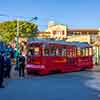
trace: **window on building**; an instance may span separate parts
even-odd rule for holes
[[[63,36],[65,34],[63,30],[62,33]]]
[[[83,34],[81,35],[86,35],[86,33],[84,32],[80,32]]]
[[[80,35],[80,32],[76,32],[73,34],[77,35]]]
[[[73,35],[77,35],[77,32],[73,32]]]
[[[53,31],[54,36],[56,33],[56,31]]]
[[[86,35],[92,34],[90,32],[86,32]]]
[[[72,36],[73,34],[73,32],[69,32],[68,35],[68,36]]]

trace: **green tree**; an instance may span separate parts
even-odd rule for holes
[[[17,21],[15,20],[11,21],[8,21],[0,23],[0,40],[4,41],[4,42],[8,43],[13,40],[16,36],[17,28]],[[38,25],[37,25],[34,23],[26,21],[21,21],[20,19],[19,24],[19,36],[26,37],[35,37],[38,30]]]

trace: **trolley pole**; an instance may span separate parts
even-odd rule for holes
[[[16,67],[19,68],[19,48],[20,50],[19,45],[19,19],[17,17],[17,27],[16,40]]]

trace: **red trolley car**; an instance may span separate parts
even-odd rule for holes
[[[28,73],[32,73],[47,74],[56,71],[62,72],[66,72],[79,71],[85,69],[89,69],[93,68],[92,53],[93,53],[92,48],[88,43],[80,42],[70,42],[58,41],[54,41],[42,39],[31,39],[28,41],[28,45],[27,60],[27,64],[26,68]]]

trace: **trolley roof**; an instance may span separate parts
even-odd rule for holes
[[[31,38],[28,40],[28,44],[38,43],[42,44],[40,43],[44,43],[48,44],[46,43],[51,44],[55,44],[68,45],[74,46],[82,48],[91,47],[90,43],[89,45],[88,42],[67,42],[63,40],[57,40],[43,39],[35,38]]]

